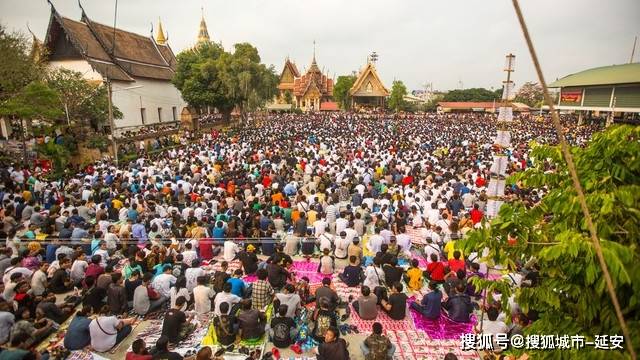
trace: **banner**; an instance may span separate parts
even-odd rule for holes
[[[582,96],[582,92],[583,91],[580,90],[576,91],[563,91],[561,94],[561,102],[577,103],[581,103]]]

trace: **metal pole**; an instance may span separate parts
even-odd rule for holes
[[[69,117],[68,106],[66,102],[64,104],[66,117],[67,119],[67,124],[70,125],[70,119]]]
[[[110,123],[112,143],[112,148],[114,152],[114,156],[116,167],[118,164],[118,154],[117,143],[115,137],[115,125],[113,116],[112,99],[112,93],[111,82],[107,77],[107,83],[108,105],[108,115]]]
[[[25,134],[26,130],[24,124],[24,120],[21,116],[20,120],[21,132],[21,136],[23,151],[23,166],[27,168],[28,163],[27,158],[27,154],[26,143]]]

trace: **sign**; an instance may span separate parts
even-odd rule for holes
[[[580,90],[576,91],[563,91],[561,94],[561,102],[578,103],[580,103],[582,98],[582,92],[583,91]]]

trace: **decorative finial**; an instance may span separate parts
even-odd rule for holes
[[[313,40],[313,63],[317,62],[316,61],[316,42],[317,41]]]
[[[162,45],[166,44],[167,39],[164,33],[160,17],[158,18],[159,22],[158,29],[156,39],[156,43]]]

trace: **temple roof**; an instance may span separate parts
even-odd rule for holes
[[[293,89],[294,96],[303,96],[310,89],[316,88],[322,96],[333,96],[333,79],[329,78],[324,74],[322,73],[317,65],[314,54],[311,66],[304,75],[295,79]]]
[[[362,96],[385,97],[390,95],[389,90],[384,85],[378,75],[373,63],[369,61],[363,70],[359,73],[357,78],[349,92],[351,96]]]
[[[199,27],[199,31],[197,39],[197,44],[207,43],[210,42],[210,38],[207,27],[206,22],[204,18],[204,12],[203,12],[200,23]]]
[[[160,45],[165,45],[167,40],[164,33],[161,21],[159,18],[158,24],[158,28],[156,38],[156,43]]]
[[[104,77],[116,80],[133,81],[133,77],[138,77],[163,80],[170,80],[173,76],[176,63],[176,59],[170,47],[166,44],[157,43],[152,36],[148,37],[95,22],[89,19],[83,10],[81,21],[77,21],[61,16],[52,5],[51,10],[51,16],[44,44],[50,54],[55,54],[57,42],[60,36],[65,36],[76,52]]]

